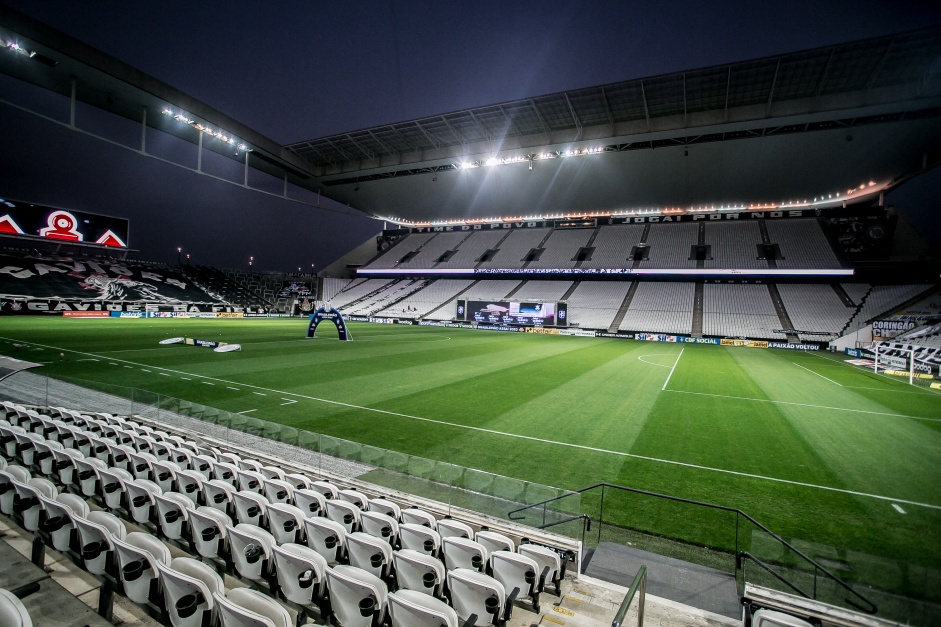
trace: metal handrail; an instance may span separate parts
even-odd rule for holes
[[[600,488],[611,488],[657,498],[730,512],[742,517],[770,536],[806,562],[861,601],[863,606],[850,599],[845,599],[847,603],[863,612],[874,615],[878,609],[876,605],[856,591],[852,586],[807,555],[792,545],[780,536],[741,510],[736,508],[662,494],[645,490],[601,482],[572,492],[576,494],[580,494]],[[517,514],[532,508],[543,507],[549,503],[565,499],[569,495],[561,495],[510,511],[507,515],[510,520],[519,520],[523,518]],[[738,555],[738,540],[736,534],[736,554]],[[741,564],[737,559],[736,570],[740,569]],[[749,555],[749,559],[755,560]]]
[[[638,603],[638,627],[642,627],[644,615],[644,607],[646,591],[647,569],[646,565],[641,565],[633,580],[629,590],[618,609],[612,622],[610,627],[622,627],[624,619],[636,593],[640,590],[640,595]]]

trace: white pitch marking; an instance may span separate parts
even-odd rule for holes
[[[152,371],[147,369],[141,368],[142,372],[146,372],[149,373]]]
[[[249,410],[241,411],[239,412],[235,412],[238,414],[245,414],[257,411],[257,409],[251,409]]]
[[[280,405],[287,405],[296,403],[299,401],[291,399],[284,398],[280,399],[286,401],[285,403],[281,403]]]
[[[240,391],[240,388],[238,388],[230,386],[226,386],[227,388],[228,389],[236,391]]]
[[[665,391],[667,386],[678,363],[685,349],[684,345],[679,353],[673,366],[671,369],[669,374],[660,391]]]
[[[730,399],[778,404],[840,411],[893,417],[898,418],[904,418],[934,422],[941,422],[941,419],[935,418],[905,415],[901,414],[858,409],[829,406],[768,399],[764,399],[699,392],[679,390],[666,390],[670,392]]]
[[[109,362],[109,366],[110,365],[116,366],[119,365],[118,363],[114,362]],[[133,366],[126,366],[130,368]]]
[[[828,381],[840,387],[843,387],[843,385],[827,377],[801,365],[795,362],[791,363],[802,369]]]
[[[202,381],[203,384],[210,385],[215,385],[214,383],[207,381]]]
[[[266,396],[266,394],[259,392],[256,391],[252,393],[258,395],[262,396]]]
[[[189,381],[189,380],[193,380],[191,378],[187,377],[181,377],[181,379]]]
[[[839,488],[729,470],[617,451],[505,432],[479,427],[464,425],[428,418],[347,403],[247,384],[241,384],[245,387],[251,387],[277,393],[286,393],[292,396],[322,403],[361,410],[472,431],[489,433],[495,435],[583,450],[665,464],[791,485],[911,505],[941,511],[941,505],[920,502]],[[726,396],[727,398],[799,405],[805,404]],[[872,414],[877,412],[839,408],[823,408]],[[668,390],[674,392],[724,397],[722,395]],[[919,419],[926,419],[898,414],[884,414],[889,416]],[[62,349],[72,353],[89,355],[90,353],[68,349]],[[161,368],[180,375],[180,371]],[[210,378],[203,375],[192,375],[201,378]],[[225,383],[225,379],[213,379]],[[812,407],[821,406],[805,405]]]
[[[80,362],[83,361],[92,361],[97,362],[101,360],[94,358],[85,358],[81,359],[75,360]]]
[[[165,376],[170,377],[171,375],[166,373],[160,372],[156,373],[162,376]]]
[[[892,507],[901,514],[905,515],[906,511],[900,506],[896,503],[892,503]]]
[[[669,356],[669,354],[654,354],[652,355],[642,355],[637,357],[637,360],[647,364],[656,366],[661,367],[668,368],[670,367],[663,364],[661,364],[648,361],[642,358],[646,357],[665,356]]]

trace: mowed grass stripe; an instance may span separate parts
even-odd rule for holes
[[[311,422],[314,430],[382,447],[464,464],[533,481],[576,488],[605,479],[637,487],[740,507],[786,535],[808,538],[893,559],[906,553],[935,564],[941,560],[936,531],[941,525],[939,510],[906,505],[907,500],[934,505],[939,502],[929,480],[939,478],[937,441],[908,434],[854,438],[860,426],[883,421],[905,423],[910,394],[856,396],[854,402],[889,406],[888,417],[840,408],[840,419],[818,407],[828,396],[814,399],[816,407],[776,406],[775,421],[792,420],[791,438],[802,438],[825,467],[802,471],[802,462],[787,466],[786,454],[772,461],[787,473],[773,478],[740,474],[757,466],[753,457],[738,458],[743,447],[761,451],[773,437],[759,443],[737,437],[733,422],[747,419],[752,406],[770,404],[759,396],[783,399],[795,368],[791,361],[818,360],[828,377],[843,383],[843,376],[829,372],[843,368],[856,378],[858,371],[824,358],[792,352],[688,345],[668,387],[678,387],[690,355],[713,355],[688,372],[684,389],[696,389],[697,380],[716,386],[738,385],[757,400],[715,399],[718,425],[729,437],[712,439],[712,452],[680,447],[683,455],[700,454],[698,458],[667,458],[674,439],[688,436],[652,423],[651,413],[670,419],[695,411],[707,397],[658,391],[668,370],[636,361],[637,355],[663,354],[655,360],[672,366],[681,346],[447,329],[450,340],[439,341],[440,330],[379,325],[354,325],[354,338],[372,340],[345,344],[323,337],[312,344],[292,341],[307,328],[295,321],[185,321],[194,325],[179,333],[180,322],[162,326],[142,321],[104,321],[93,325],[44,318],[36,320],[0,320],[0,335],[68,348],[150,349],[166,336],[183,335],[243,343],[244,352],[226,355],[187,346],[168,353],[145,350],[132,364],[173,372],[173,379],[101,363],[69,360],[44,367],[49,374],[115,380],[115,372],[142,377],[140,387],[234,411],[259,409],[250,415],[282,422]],[[460,382],[470,372],[460,365],[467,356],[480,361],[474,392],[506,408],[479,426],[450,424],[469,404]],[[885,451],[878,465],[891,466],[891,453],[904,460],[916,481],[903,481],[890,490],[868,489],[883,484],[875,464],[866,465],[874,450]],[[518,389],[537,389],[520,403],[501,399],[516,391],[511,385],[494,392],[487,387],[491,358],[519,364],[502,370]],[[553,387],[537,380],[543,371],[567,360],[580,362],[586,369]],[[830,491],[829,486],[803,486],[830,472],[845,473],[840,482],[865,494]],[[814,423],[836,421],[847,460],[827,450],[829,435]],[[425,395],[429,412],[395,412],[396,404]],[[635,439],[630,429],[662,429],[665,448],[654,449],[655,438]],[[357,377],[357,366],[382,361],[389,373]],[[938,415],[938,398],[926,394],[919,414]],[[401,389],[382,391],[398,377],[416,379]],[[754,367],[739,367],[735,354],[755,360]],[[444,351],[460,348],[445,358],[434,357],[435,346]],[[838,470],[855,456],[858,470]],[[338,370],[336,380],[321,379],[330,368]],[[197,382],[207,376],[220,384],[206,387]],[[900,502],[909,514],[901,516],[890,503]],[[280,408],[282,395],[300,402]],[[411,341],[410,333],[435,340]],[[226,383],[244,388],[239,392],[225,389]],[[624,357],[609,358],[605,351],[616,351]],[[657,402],[668,396],[675,407]],[[357,384],[343,387],[351,376]],[[338,399],[340,387],[349,398]],[[792,389],[809,393],[803,384]],[[434,361],[422,367],[425,356]]]

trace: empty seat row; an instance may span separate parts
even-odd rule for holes
[[[405,590],[416,588],[440,599],[467,578],[483,578],[470,587],[481,591],[481,581],[510,587],[510,597],[490,585],[491,596],[504,599],[497,605],[477,599],[487,621],[508,615],[515,598],[528,596],[538,613],[538,595],[547,581],[555,582],[557,595],[565,566],[556,550],[533,544],[521,544],[516,553],[512,539],[484,528],[476,532],[467,524],[447,518],[441,520],[415,507],[401,508],[393,502],[283,471],[165,434],[120,417],[70,413],[60,408],[50,409],[48,415],[3,402],[8,420],[0,420],[3,454],[38,470],[44,477],[32,477],[28,469],[14,464],[0,471],[0,511],[16,515],[31,532],[42,527],[54,549],[77,549],[88,571],[104,575],[107,559],[100,560],[107,539],[99,528],[97,538],[87,542],[74,536],[94,534],[86,519],[115,534],[114,559],[133,552],[107,512],[89,511],[85,498],[161,535],[208,561],[220,560],[244,579],[273,586],[277,573],[299,568],[298,559],[317,560],[329,570],[352,568]],[[404,598],[401,613],[430,611],[436,617],[442,608],[433,609]],[[161,541],[142,533],[133,540],[138,544]],[[293,578],[276,584],[282,595],[292,587]],[[62,441],[85,448],[89,457],[76,448],[65,448]],[[161,567],[156,564],[150,580],[158,579]],[[72,492],[59,493],[53,480]],[[123,588],[135,590],[137,585],[124,582]],[[318,569],[308,568],[302,572],[309,576]],[[129,592],[136,602],[142,593]]]

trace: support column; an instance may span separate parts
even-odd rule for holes
[[[76,103],[77,85],[77,81],[74,75],[71,79],[70,113],[70,128],[75,129],[76,111]]]
[[[201,166],[202,161],[203,143],[203,135],[205,134],[200,131],[199,132],[198,150],[197,163],[197,172],[202,173]]]
[[[140,149],[142,153],[146,154],[146,142],[147,120],[147,108],[145,105],[142,109],[142,122],[141,143],[141,147]]]

